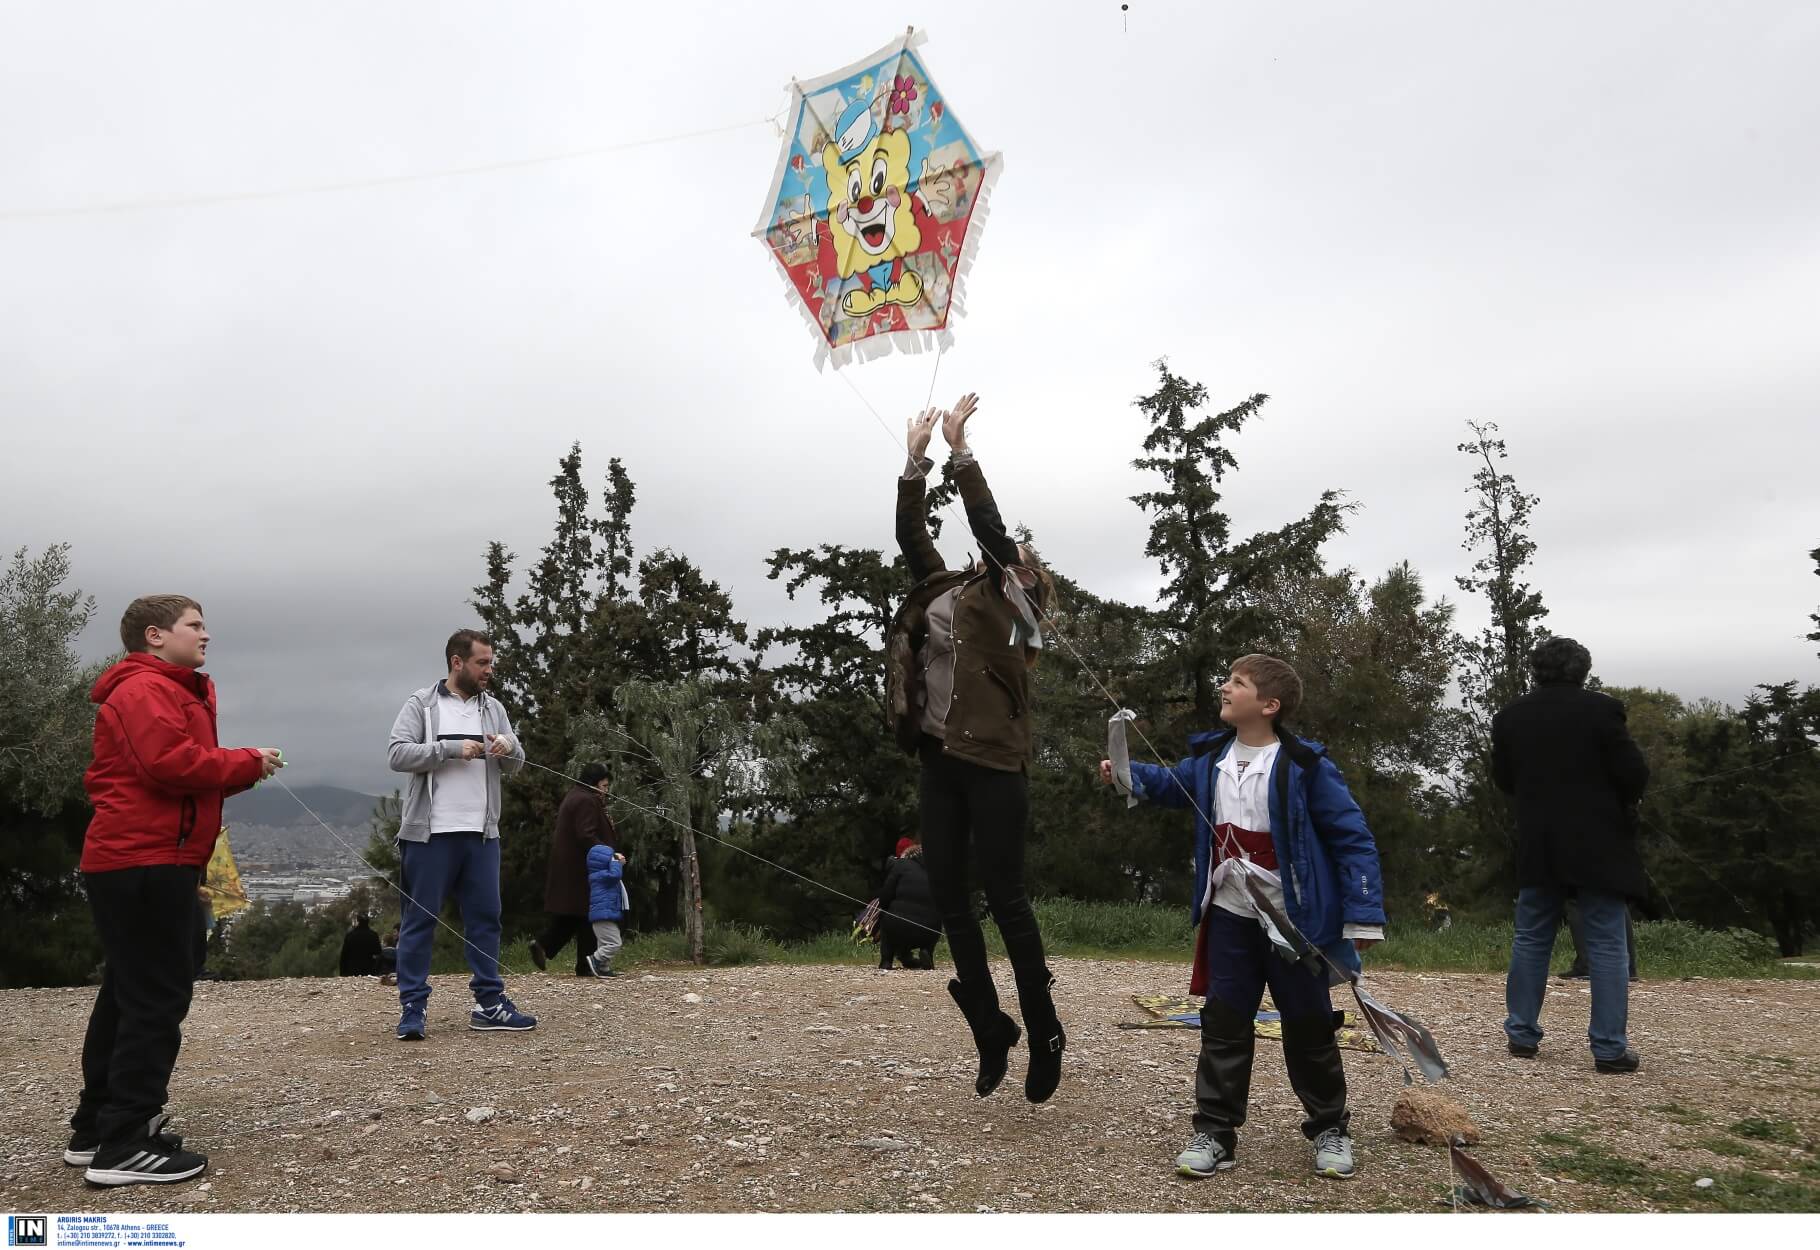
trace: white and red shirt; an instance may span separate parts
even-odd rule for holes
[[[1211,866],[1203,909],[1211,905],[1248,918],[1256,913],[1239,879],[1218,871],[1220,864],[1229,859],[1241,859],[1274,874],[1278,866],[1271,831],[1269,804],[1269,783],[1281,744],[1275,741],[1253,748],[1235,739],[1216,765],[1214,832]],[[1266,890],[1278,907],[1284,906],[1281,890],[1272,879],[1263,878]]]

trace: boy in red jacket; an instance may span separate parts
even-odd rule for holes
[[[269,748],[224,749],[217,746],[215,689],[201,671],[209,638],[198,603],[184,596],[164,595],[135,599],[122,618],[121,637],[128,654],[99,677],[89,696],[97,706],[93,759],[83,781],[94,810],[79,865],[105,955],[105,971],[88,1027],[82,1058],[84,1084],[64,1159],[97,1185],[176,1182],[206,1170],[206,1157],[183,1149],[180,1137],[163,1131],[165,1101],[194,984],[193,931],[198,884],[219,832],[223,798],[252,786],[282,767],[279,751]]]

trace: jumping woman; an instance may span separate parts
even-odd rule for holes
[[[899,745],[920,760],[919,802],[923,857],[957,971],[948,988],[970,1026],[980,1056],[976,1092],[985,1097],[1001,1083],[1021,1030],[1000,1008],[980,927],[970,904],[969,865],[975,860],[990,910],[1011,960],[1030,1051],[1025,1096],[1039,1104],[1051,1097],[1059,1081],[1065,1035],[1056,1014],[1040,931],[1024,885],[1024,840],[1028,816],[1027,769],[1034,741],[1029,675],[1043,646],[1038,618],[1053,598],[1053,581],[1031,548],[1010,538],[965,435],[978,398],[969,393],[950,411],[928,410],[908,422],[909,462],[898,484],[896,531],[914,586],[893,620],[887,640],[888,710]],[[925,478],[933,464],[925,453],[938,422],[949,447],[954,475],[981,558],[958,570],[949,570],[932,543],[926,519]]]

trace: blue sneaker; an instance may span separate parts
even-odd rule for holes
[[[396,1033],[397,1038],[402,1041],[422,1041],[425,1037],[425,1027],[426,1011],[424,1005],[409,1005],[404,1007]]]
[[[470,1015],[470,1028],[479,1031],[525,1031],[535,1028],[537,1022],[534,1016],[519,1011],[509,999],[502,996],[490,1007],[475,1006]]]

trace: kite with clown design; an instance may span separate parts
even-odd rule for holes
[[[913,33],[860,62],[817,80],[791,83],[790,122],[763,217],[754,232],[773,254],[790,288],[790,297],[819,335],[818,365],[831,358],[837,366],[891,350],[918,350],[947,343],[950,315],[960,309],[959,286],[983,222],[983,204],[1002,162],[998,153],[982,153],[944,101],[916,50],[923,38]]]

